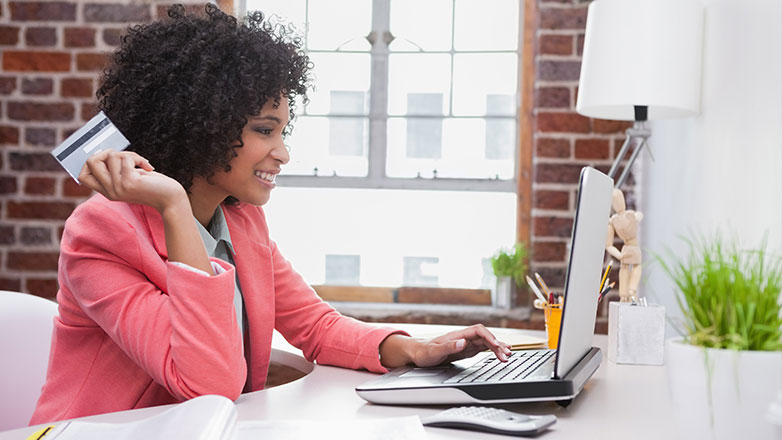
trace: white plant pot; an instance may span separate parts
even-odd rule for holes
[[[514,282],[511,277],[497,277],[495,287],[491,292],[492,296],[492,306],[497,308],[506,309],[511,309],[513,286]]]
[[[780,440],[776,428],[767,417],[769,408],[782,386],[782,352],[742,351],[719,349],[708,349],[683,343],[681,337],[666,340],[665,367],[673,405],[673,411],[680,439],[694,440],[698,439],[721,440],[751,439],[756,440]]]

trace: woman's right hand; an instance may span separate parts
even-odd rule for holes
[[[156,171],[146,159],[134,152],[124,151],[104,150],[88,158],[79,175],[79,180],[82,185],[100,193],[110,200],[147,205],[162,213],[168,207],[187,199],[187,193],[179,182]]]

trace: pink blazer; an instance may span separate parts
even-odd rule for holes
[[[236,268],[221,260],[212,259],[228,270],[210,278],[168,262],[162,220],[154,208],[111,201],[97,194],[77,208],[65,224],[59,264],[59,314],[55,319],[47,377],[30,425],[108,412],[179,402],[204,394],[219,394],[235,400],[242,391],[246,376],[246,364],[233,304],[235,269],[243,292],[250,332],[251,390],[263,389],[270,359],[272,330],[276,329],[292,344],[301,349],[308,361],[385,373],[379,361],[378,345],[395,330],[370,326],[340,314],[318,297],[279,252],[269,235],[262,209],[247,205],[223,207],[234,247]]]

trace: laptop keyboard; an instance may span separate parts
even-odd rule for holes
[[[553,362],[556,350],[526,350],[513,352],[506,362],[501,362],[493,356],[488,356],[462,371],[458,374],[448,379],[443,383],[474,383],[497,382],[506,382],[523,380],[548,362]]]

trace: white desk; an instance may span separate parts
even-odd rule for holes
[[[552,402],[499,405],[504,408],[527,414],[555,414],[559,421],[538,439],[631,439],[635,440],[673,438],[675,434],[663,367],[615,365],[607,360],[605,351],[607,340],[605,336],[597,335],[593,344],[603,350],[603,362],[585,388],[569,407],[562,408]],[[297,419],[345,420],[370,419],[416,415],[425,416],[443,410],[443,406],[427,407],[381,406],[367,403],[354,392],[355,386],[375,376],[373,373],[309,364],[301,357],[300,351],[289,345],[280,335],[275,335],[273,360],[302,369],[313,368],[310,374],[299,380],[270,389],[242,395],[236,402],[239,420],[293,420]],[[168,407],[164,406],[92,416],[85,420],[108,422],[122,422],[140,419],[160,412]],[[430,439],[496,439],[512,437],[440,428],[425,428]],[[23,440],[36,429],[27,427],[0,433],[0,440]],[[414,334],[422,326],[408,325],[395,325]],[[425,326],[426,332],[453,329],[445,326]]]

